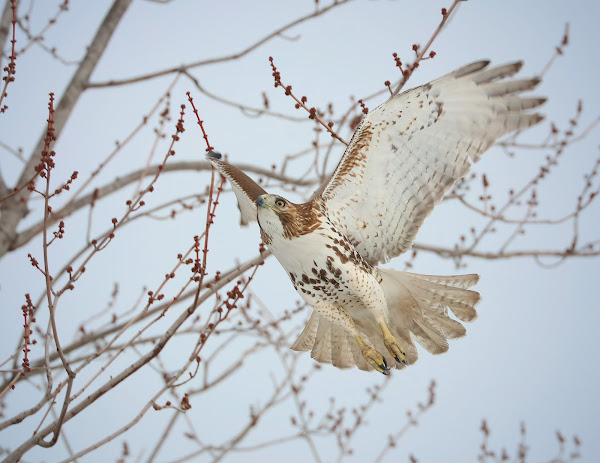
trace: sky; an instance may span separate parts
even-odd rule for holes
[[[451,261],[421,252],[412,270],[430,274],[480,273],[478,319],[467,327],[468,337],[452,342],[448,353],[435,357],[421,350],[418,363],[394,375],[368,419],[369,425],[354,441],[355,454],[348,461],[372,461],[387,436],[404,426],[406,411],[425,399],[431,379],[437,382],[436,404],[402,440],[385,461],[407,461],[410,453],[422,461],[475,461],[481,439],[480,426],[483,417],[490,423],[492,448],[517,449],[521,421],[526,423],[531,462],[548,461],[557,454],[556,431],[581,437],[583,461],[599,461],[600,373],[593,353],[600,319],[597,294],[599,259],[575,257],[555,266],[553,259],[465,260],[467,267],[457,270]],[[191,72],[208,91],[234,101],[260,107],[265,91],[272,109],[296,117],[291,100],[274,88],[268,58],[273,55],[284,81],[322,107],[331,102],[336,110],[345,111],[351,100],[381,90],[384,81],[397,78],[392,52],[409,61],[412,44],[426,42],[450,1],[356,0],[293,29],[237,61],[200,67]],[[497,64],[524,59],[523,76],[536,75],[551,58],[568,22],[571,40],[534,94],[549,97],[542,109],[548,121],[522,135],[523,143],[542,141],[551,121],[562,130],[575,114],[578,99],[584,100],[579,127],[585,127],[598,118],[600,68],[596,62],[600,5],[593,1],[506,0],[499,2],[472,0],[465,2],[432,47],[437,57],[423,63],[411,80],[411,86],[420,85],[474,60],[490,59]],[[93,74],[94,83],[130,77],[199,60],[232,54],[286,23],[313,10],[313,1],[175,1],[168,3],[134,0]],[[65,301],[60,317],[66,340],[75,338],[81,311],[95,313],[107,304],[114,282],[121,284],[117,305],[126,310],[139,295],[141,286],[160,281],[176,256],[202,228],[205,211],[200,209],[171,221],[147,221],[124,231],[94,262],[76,289]],[[171,75],[132,85],[89,90],[84,94],[57,144],[57,178],[78,170],[84,179],[141,118],[173,80]],[[192,91],[214,148],[229,155],[230,161],[268,167],[309,146],[314,138],[313,124],[267,117],[249,118],[236,108],[220,104],[197,91],[189,80],[181,78],[171,92],[173,109],[186,102],[185,91]],[[47,93],[62,94],[74,67],[60,64],[35,45],[17,61],[17,78],[8,91],[9,111],[0,118],[0,141],[29,153],[37,141],[47,115]],[[248,404],[259,404],[273,372],[269,360],[252,360],[244,383],[230,382],[193,406],[189,416],[207,442],[248,416]],[[585,175],[598,157],[598,130],[570,147],[539,191],[540,217],[557,218],[571,212]],[[14,350],[24,293],[41,294],[43,280],[28,263],[27,252],[41,253],[38,239],[0,260],[0,298],[4,322],[0,326],[0,353]],[[64,427],[76,452],[132,417],[125,405],[135,396],[147,400],[152,391],[138,380],[122,385],[121,393],[101,402],[85,419],[75,418]],[[45,36],[67,60],[79,60],[111,2],[71,0],[70,9]],[[257,254],[258,226],[240,229],[234,196],[227,193],[219,207],[212,249],[215,268],[228,268]],[[534,175],[548,151],[520,150],[513,158],[494,147],[475,168],[489,177],[491,192],[498,198]],[[381,382],[379,375],[326,368],[307,390],[317,414],[327,409],[329,396],[348,406],[365,400],[365,388]],[[477,218],[449,201],[436,209],[421,230],[416,243],[452,246]],[[299,299],[278,263],[272,258],[258,272],[252,290],[276,315]],[[101,185],[143,164],[153,143],[152,130],[145,129],[91,187]],[[509,249],[562,249],[570,245],[571,225],[530,228]],[[204,190],[209,177],[204,173],[162,175],[154,202]],[[186,130],[177,149],[177,161],[202,159],[205,144],[188,111]],[[304,442],[251,454],[263,461],[291,461],[310,461],[311,453]],[[88,223],[83,212],[66,225],[72,241],[58,244],[52,254],[57,262],[75,248]],[[248,438],[247,445],[278,435],[290,416],[279,412],[267,417],[261,429]],[[105,229],[122,197],[118,196],[98,205],[93,230]],[[581,241],[598,239],[598,205],[581,218]],[[34,2],[31,27],[38,31],[59,2]],[[31,451],[27,461],[59,461],[68,454],[62,444],[52,449]],[[156,412],[123,437],[137,443],[154,423],[168,419]],[[21,162],[0,148],[0,167],[4,179],[12,179]],[[118,459],[122,438],[80,461]],[[0,432],[0,447],[9,446],[28,427]],[[32,389],[20,389],[8,405],[25,403]],[[335,445],[321,443],[324,461],[334,461]],[[310,369],[313,362],[306,353],[299,359],[301,368]],[[177,352],[168,352],[162,360],[178,366]],[[404,270],[402,255],[386,265]],[[244,454],[230,456],[229,461],[248,461]],[[331,155],[337,160],[344,150],[338,145]],[[498,248],[491,237],[483,249]],[[293,200],[300,200],[299,194],[284,192]],[[175,445],[171,458],[183,451]],[[300,162],[293,173],[303,172]]]

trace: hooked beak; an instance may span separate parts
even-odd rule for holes
[[[265,207],[267,206],[266,199],[266,195],[263,194],[263,195],[258,196],[256,200],[256,203],[258,207]]]

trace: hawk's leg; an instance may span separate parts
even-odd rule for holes
[[[379,323],[382,331],[384,344],[392,356],[394,356],[395,360],[399,363],[407,364],[406,359],[406,355],[404,351],[396,339],[391,333],[387,325],[384,321],[380,321]]]
[[[332,322],[344,328],[352,334],[357,342],[363,356],[368,364],[372,366],[377,371],[384,374],[389,374],[389,369],[384,357],[376,350],[364,342],[352,319],[345,309],[318,301],[311,301],[311,304],[318,313]]]
[[[364,342],[360,336],[357,334],[354,336],[358,344],[362,354],[366,361],[374,368],[381,373],[385,375],[389,375],[389,368],[387,367],[387,363],[384,357],[376,350]]]
[[[382,331],[383,342],[388,351],[395,359],[399,363],[407,364],[405,351],[389,330],[388,325],[387,303],[385,297],[382,287],[376,279],[368,277],[361,281],[362,287],[357,287],[357,292],[362,291],[362,296],[361,301],[365,306],[374,316]]]

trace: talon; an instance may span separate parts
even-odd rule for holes
[[[406,354],[400,346],[398,342],[395,338],[390,332],[386,324],[382,322],[380,324],[382,331],[384,344],[390,353],[395,359],[399,364],[407,365]]]
[[[389,369],[386,362],[385,357],[373,348],[368,345],[358,336],[356,336],[356,340],[361,350],[361,352],[367,363],[376,370],[381,373],[385,375],[389,375]]]
[[[400,364],[408,365],[408,363],[406,359],[401,359],[397,356],[395,356],[395,359],[397,363],[402,363]],[[405,355],[405,353],[402,354]]]

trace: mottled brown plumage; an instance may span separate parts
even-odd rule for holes
[[[480,298],[479,293],[467,289],[478,281],[478,275],[443,276],[423,275],[381,268],[376,265],[409,250],[418,230],[425,219],[457,180],[465,175],[484,152],[502,135],[526,128],[540,121],[542,116],[526,111],[543,103],[544,98],[521,98],[512,95],[534,87],[540,79],[503,80],[519,71],[521,62],[487,69],[488,62],[477,62],[466,66],[430,83],[391,98],[363,118],[328,183],[306,204],[294,204],[279,196],[267,194],[249,178],[212,152],[207,159],[230,180],[240,205],[243,223],[257,218],[263,240],[287,272],[294,287],[314,311],[292,349],[311,352],[312,358],[342,368],[374,369],[386,374],[393,363],[400,368],[417,360],[416,341],[433,354],[448,350],[447,340],[463,336],[466,331],[461,322],[473,321],[478,316],[474,308]]]
[[[293,207],[279,214],[283,229],[284,238],[291,239],[308,233],[312,233],[319,225],[322,213],[316,199],[303,204],[293,204]]]

